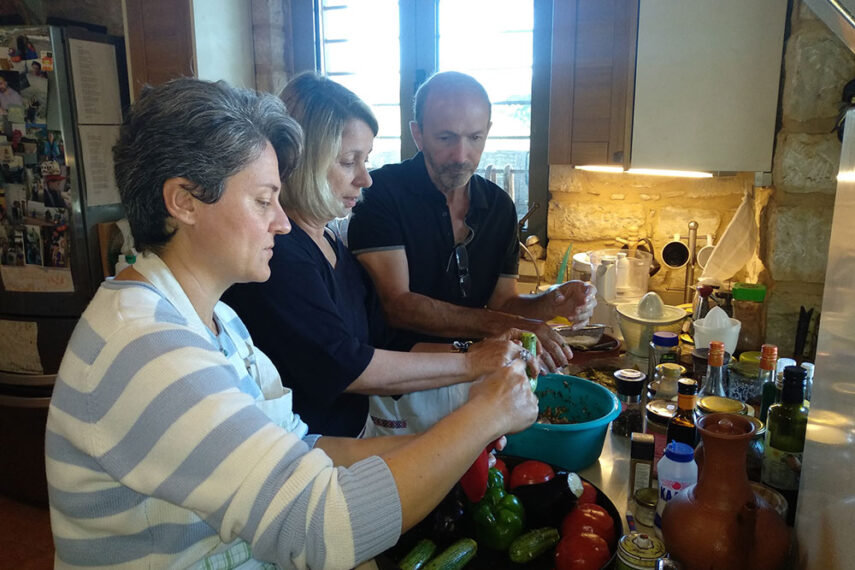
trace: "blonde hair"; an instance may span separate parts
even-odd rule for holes
[[[306,72],[294,77],[285,87],[279,95],[291,115],[302,127],[304,135],[304,153],[299,165],[284,182],[280,198],[283,207],[299,211],[305,218],[322,223],[346,215],[346,209],[339,198],[334,194],[327,181],[327,174],[337,158],[341,149],[342,134],[348,121],[355,119],[364,121],[376,136],[379,129],[376,118],[368,106],[347,88],[325,77],[313,72]]]

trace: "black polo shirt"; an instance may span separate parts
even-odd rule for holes
[[[500,276],[517,277],[519,257],[516,210],[510,197],[498,186],[477,175],[473,176],[469,183],[470,205],[465,221],[472,231],[466,246],[471,281],[470,294],[464,298],[459,281],[458,267],[454,257],[454,235],[445,196],[434,185],[429,177],[421,152],[400,164],[387,165],[370,173],[374,184],[363,192],[363,199],[354,208],[348,231],[348,244],[353,254],[404,248],[407,256],[411,291],[454,304],[470,307],[484,307],[493,293]],[[407,342],[448,340],[412,334],[399,337]]]

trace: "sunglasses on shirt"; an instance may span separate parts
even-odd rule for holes
[[[454,247],[453,254],[456,263],[458,280],[462,298],[468,298],[471,292],[471,277],[469,271],[469,262],[468,253],[464,244],[459,244]]]

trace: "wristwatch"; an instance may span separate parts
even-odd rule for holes
[[[452,346],[451,351],[457,353],[466,353],[469,349],[473,342],[474,341],[462,341],[456,340],[452,342]]]

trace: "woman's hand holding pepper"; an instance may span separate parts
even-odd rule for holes
[[[466,355],[467,359],[467,367],[473,379],[508,365],[515,359],[522,359],[527,363],[528,371],[535,376],[539,373],[540,367],[537,359],[522,347],[521,342],[522,331],[518,329],[510,329],[501,335],[487,338],[472,345]]]

